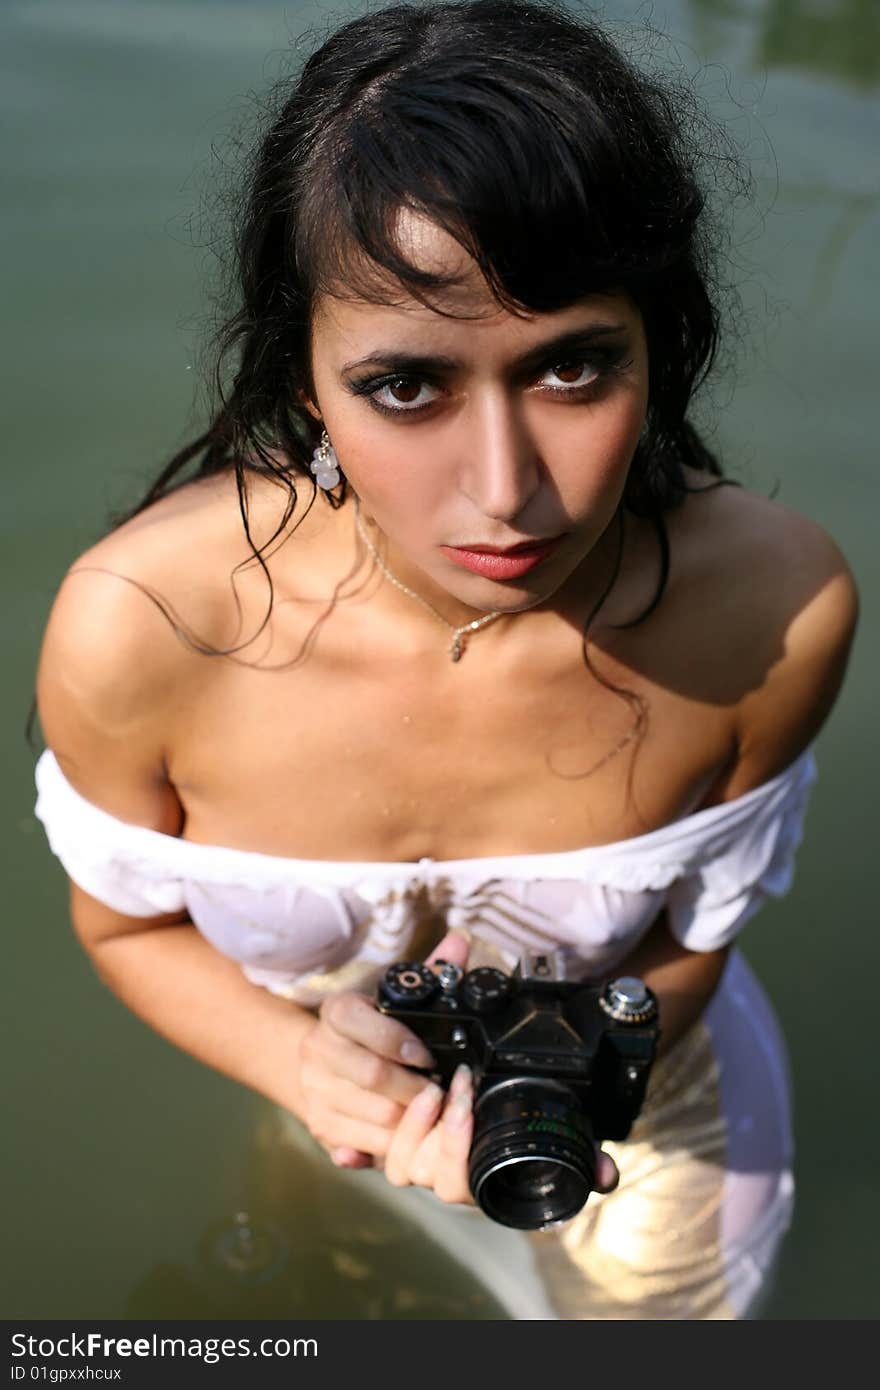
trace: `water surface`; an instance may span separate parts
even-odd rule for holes
[[[290,1185],[258,1101],[156,1038],[98,985],[67,929],[63,879],[32,816],[32,760],[21,736],[41,627],[63,569],[201,420],[194,382],[213,260],[202,198],[219,175],[211,142],[222,152],[280,69],[288,41],[329,14],[322,6],[206,0],[9,0],[0,11],[0,96],[7,135],[4,213],[6,502],[0,520],[8,565],[2,706],[6,743],[3,842],[8,847],[6,999],[8,1073],[4,1312],[15,1317],[227,1316],[488,1317],[499,1311],[471,1280],[407,1229]],[[667,0],[652,7],[652,21],[672,42],[640,50],[697,71],[700,90],[746,151],[756,181],[752,201],[738,207],[729,264],[746,306],[732,371],[711,398],[714,438],[734,476],[820,521],[840,543],[859,579],[868,615],[842,699],[819,743],[820,774],[793,893],[763,911],[742,940],[777,1006],[791,1049],[796,1089],[799,1203],[768,1318],[862,1318],[878,1316],[874,1259],[878,1207],[872,1018],[877,968],[870,766],[878,669],[868,631],[877,589],[875,449],[880,12],[873,0]],[[622,1],[604,6],[611,22],[640,21],[648,7]]]

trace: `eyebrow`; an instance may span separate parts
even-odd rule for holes
[[[539,365],[551,356],[591,346],[605,338],[622,334],[628,329],[625,323],[596,323],[579,329],[571,330],[529,350],[510,363],[514,371],[526,371]],[[392,348],[378,350],[343,365],[340,372],[345,373],[367,366],[376,366],[413,374],[454,370],[462,365],[459,360],[445,356],[411,353]]]

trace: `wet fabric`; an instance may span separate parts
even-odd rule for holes
[[[500,1226],[473,1206],[445,1204],[423,1188],[391,1188],[379,1172],[338,1170],[296,1118],[279,1113],[272,1148],[292,1194],[313,1184],[310,1174],[320,1172],[322,1200],[334,1204],[334,1192],[359,1193],[366,1207],[418,1225],[425,1236],[474,1273],[513,1319],[618,1320],[732,1320],[758,1317],[770,1289],[781,1242],[791,1222],[794,1200],[788,1071],[784,1044],[766,996],[738,950],[732,951],[720,986],[701,1021],[654,1066],[644,1107],[626,1142],[604,1144],[619,1166],[621,1179],[613,1194],[592,1194],[577,1217],[548,1231],[527,1233]]]
[[[51,751],[38,761],[36,813],[68,875],[88,893],[123,913],[144,917],[186,909],[195,927],[255,983],[310,1008],[345,988],[370,989],[389,962],[423,957],[451,927],[471,940],[470,963],[513,967],[524,949],[556,949],[568,979],[607,978],[665,909],[673,935],[691,951],[709,951],[730,943],[765,901],[788,891],[816,765],[810,748],[780,774],[747,794],[628,840],[563,853],[410,863],[309,861],[198,844],[121,821],[83,799],[67,781]],[[655,1067],[644,1108],[627,1142],[607,1145],[622,1173],[615,1193],[591,1197],[580,1214],[562,1227],[532,1235],[505,1231],[471,1208],[449,1209],[420,1191],[396,1195],[443,1245],[476,1231],[477,1270],[515,1317],[712,1319],[754,1317],[792,1213],[790,1096],[784,1045],[770,1005],[739,953],[733,951],[721,984],[699,1023]],[[387,1201],[392,1191],[379,1173],[350,1175]],[[521,1270],[513,1292],[509,1270]]]
[[[37,765],[37,816],[43,821],[51,846],[72,879],[89,893],[122,913],[143,917],[186,909],[194,925],[217,949],[239,963],[250,980],[305,1005],[316,1005],[330,992],[370,986],[389,962],[424,955],[446,930],[454,927],[478,942],[482,959],[512,968],[524,949],[557,948],[570,979],[606,974],[629,953],[665,906],[672,932],[689,950],[706,951],[727,944],[768,898],[788,891],[816,762],[809,748],[779,776],[737,799],[699,811],[647,834],[610,844],[563,853],[408,863],[309,861],[199,844],[120,821],[88,802],[67,782],[51,751]]]

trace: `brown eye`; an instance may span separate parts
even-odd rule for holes
[[[415,416],[433,404],[438,397],[438,392],[421,378],[409,376],[401,376],[396,378],[390,377],[382,384],[366,390],[370,404],[376,409],[388,415],[395,415],[402,418],[407,415]]]
[[[583,372],[585,364],[581,361],[559,363],[552,368],[554,375],[560,380],[568,384],[576,382]]]
[[[602,370],[592,363],[581,359],[569,359],[558,363],[547,369],[543,376],[541,384],[561,397],[567,395],[574,400],[580,398],[575,394],[593,387],[602,376]]]
[[[388,384],[387,389],[395,400],[403,404],[410,404],[417,399],[422,388],[419,381],[408,378],[401,378]]]

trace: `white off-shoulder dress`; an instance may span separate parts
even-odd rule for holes
[[[781,774],[751,792],[626,841],[561,853],[406,863],[309,861],[199,844],[120,821],[83,799],[67,781],[51,751],[37,763],[37,813],[66,872],[83,890],[122,913],[143,917],[185,909],[197,930],[255,984],[308,1007],[345,988],[371,989],[389,962],[426,955],[448,928],[460,930],[471,940],[471,962],[512,968],[525,948],[558,950],[570,979],[608,978],[665,908],[671,930],[685,948],[707,952],[730,942],[766,899],[788,891],[816,762],[809,748]],[[526,1233],[499,1227],[473,1207],[450,1207],[421,1189],[393,1189],[377,1171],[339,1173],[340,1183],[356,1183],[379,1200],[395,1204],[479,1275],[514,1318],[715,1319],[755,1317],[791,1216],[793,1196],[790,1095],[784,1042],[767,999],[739,951],[732,950],[719,988],[699,1023],[655,1065],[642,1112],[626,1142],[605,1145],[621,1169],[621,1183],[611,1195],[592,1195],[577,1217],[546,1232]],[[314,1162],[330,1162],[293,1120],[288,1135]]]

